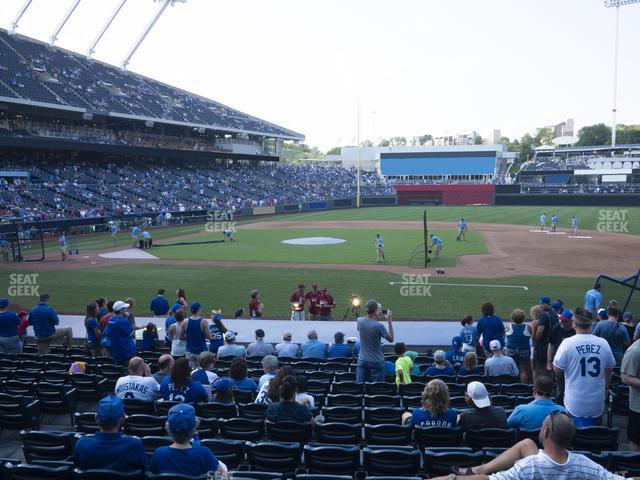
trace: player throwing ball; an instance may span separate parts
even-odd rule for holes
[[[439,255],[442,250],[443,246],[443,241],[438,237],[432,234],[430,235],[431,241],[431,248],[435,257],[435,258],[439,258]]]
[[[384,252],[384,241],[381,236],[380,234],[376,234],[376,237],[374,242],[376,250],[376,262],[378,263],[385,262],[386,260]]]
[[[552,213],[551,222],[551,230],[552,232],[556,232],[558,224],[558,219],[557,215],[553,214]]]
[[[458,223],[458,231],[456,239],[458,241],[462,240],[466,241],[467,224],[466,223],[462,217]]]
[[[236,241],[234,237],[233,236],[233,230],[231,229],[225,229],[223,232],[223,240],[224,242],[227,238],[232,242]]]

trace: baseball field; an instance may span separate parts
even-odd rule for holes
[[[413,253],[422,250],[422,207],[385,207],[292,214],[250,219],[233,223],[235,242],[221,242],[223,225],[204,224],[150,229],[156,246],[149,250],[150,259],[105,258],[100,255],[118,253],[131,248],[130,232],[120,232],[115,243],[109,234],[78,236],[78,255],[63,263],[55,244],[48,244],[46,261],[0,264],[0,280],[15,304],[30,308],[36,301],[35,292],[52,294],[52,304],[62,313],[81,313],[87,302],[101,295],[114,299],[135,297],[137,314],[147,313],[148,301],[160,287],[166,289],[170,299],[177,288],[185,288],[187,299],[222,308],[227,317],[239,307],[246,308],[249,291],[257,288],[261,293],[267,318],[289,318],[288,296],[298,283],[318,283],[336,298],[335,319],[341,319],[349,304],[350,294],[376,299],[393,310],[396,319],[458,319],[467,314],[478,315],[480,304],[488,300],[494,301],[498,314],[506,316],[515,308],[529,309],[542,294],[561,299],[572,308],[582,304],[582,297],[600,272],[620,278],[634,274],[640,265],[640,208],[606,209],[587,207],[504,207],[489,206],[447,207],[427,207],[429,231],[443,239],[444,245],[439,259],[432,258],[429,268],[424,269],[422,257]],[[538,218],[541,213],[558,215],[559,225],[556,234],[539,231]],[[374,238],[378,232],[384,239],[386,262],[377,264]],[[466,241],[456,241],[456,222],[463,216],[470,226]],[[602,295],[623,301],[625,289],[606,284]],[[340,243],[306,245],[282,243],[319,237]],[[571,217],[578,217],[580,238],[569,238]],[[639,296],[629,310],[640,313]],[[26,283],[33,282],[35,289],[17,288]]]

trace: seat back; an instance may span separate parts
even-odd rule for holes
[[[141,437],[141,440],[146,453],[150,456],[154,453],[157,448],[164,446],[168,446],[173,443],[173,439],[168,436],[151,436],[147,436]],[[205,440],[202,440],[201,443],[205,442]]]
[[[414,439],[417,445],[422,448],[427,447],[455,447],[464,443],[464,432],[462,428],[456,427],[435,427],[415,426],[414,429]]]
[[[570,446],[575,450],[583,450],[595,452],[606,451],[613,451],[617,450],[618,446],[619,429],[600,426],[592,426],[576,429],[576,433]]]
[[[358,408],[362,407],[363,397],[361,394],[346,394],[330,394],[326,396],[327,405],[331,407],[338,406],[358,407]]]
[[[273,422],[267,421],[266,424],[268,438],[273,441],[307,443],[311,440],[312,430],[311,422],[301,423],[289,421]]]
[[[366,407],[364,410],[364,417],[365,423],[372,424],[400,424],[402,415],[405,410],[399,407]]]
[[[387,424],[371,425],[366,424],[364,429],[365,433],[365,440],[367,444],[388,445],[409,445],[411,441],[411,436],[412,430],[410,425]]]
[[[38,427],[40,412],[39,406],[40,402],[36,398],[25,396],[15,396],[3,393],[0,393],[0,429],[4,428],[17,430],[26,429],[32,429]]]
[[[274,442],[265,442],[255,443],[247,442],[245,445],[247,460],[253,470],[286,473],[292,474],[298,465],[300,460],[300,445],[296,443]]]
[[[430,477],[445,475],[451,473],[451,467],[453,466],[461,468],[475,466],[483,463],[483,451],[474,451],[469,448],[459,447],[457,448],[433,448],[425,449],[424,454],[424,468]]]
[[[396,383],[384,382],[371,382],[365,384],[364,391],[365,395],[385,395],[394,396],[398,393]]]
[[[239,414],[241,417],[251,419],[264,419],[266,413],[267,405],[259,403],[250,403],[244,404],[240,403],[242,404],[238,404]]]
[[[328,423],[316,423],[314,429],[315,437],[318,442],[330,444],[346,444],[350,445],[359,444],[362,439],[362,425],[358,423],[354,424],[338,422],[332,422]]]
[[[362,423],[362,408],[358,407],[346,407],[340,406],[338,407],[323,407],[322,413],[326,422],[355,423]]]
[[[218,424],[221,436],[226,439],[245,440],[255,442],[259,440],[264,436],[265,426],[264,420],[243,418],[222,419],[218,420]]]
[[[72,464],[53,467],[35,464],[16,464],[5,463],[2,467],[3,476],[5,480],[71,480]]]
[[[201,403],[196,406],[196,412],[199,417],[208,418],[228,419],[237,416],[237,413],[235,404],[231,404],[216,402],[209,403]]]
[[[351,474],[358,469],[360,462],[360,449],[356,446],[339,446],[335,445],[319,446],[313,446],[305,445],[304,452],[305,465],[310,473],[329,474]]]
[[[87,434],[92,434],[98,432],[100,428],[96,420],[96,414],[93,412],[81,412],[83,413],[76,412],[74,415],[74,427],[76,432]]]
[[[142,480],[145,478],[143,470],[137,470],[126,472],[108,469],[89,469],[85,470],[77,469],[73,469],[73,480]]]
[[[363,384],[359,384],[355,382],[349,381],[335,381],[332,385],[331,389],[332,393],[336,394],[340,394],[363,395]]]
[[[364,407],[400,407],[401,403],[401,397],[398,395],[389,395],[382,394],[378,395],[364,395]]]
[[[410,382],[412,383],[402,384],[399,385],[399,393],[403,396],[421,396],[426,384],[422,382]]]
[[[385,476],[389,475],[398,476],[415,476],[420,468],[420,451],[416,449],[401,449],[385,448],[379,449],[363,448],[363,466],[369,475],[376,476]]]
[[[502,447],[506,448],[514,445],[516,438],[516,430],[512,428],[480,428],[478,429],[469,429],[466,434],[466,441],[469,446],[477,450],[487,447]]]
[[[243,440],[215,439],[206,439],[201,441],[201,446],[207,447],[212,453],[230,469],[236,468],[244,461],[245,455],[245,443]]]
[[[31,463],[36,460],[59,461],[65,461],[69,459],[73,452],[76,442],[79,437],[76,433],[72,432],[26,431],[20,431],[22,443],[23,453],[27,463]]]
[[[141,437],[146,436],[166,436],[165,425],[167,421],[167,416],[158,416],[143,414],[129,415],[125,419],[123,427],[124,432],[129,435],[133,435]]]
[[[125,411],[126,415],[145,414],[151,415],[155,415],[156,411],[154,402],[150,401],[145,401],[137,399],[124,399],[124,403]]]

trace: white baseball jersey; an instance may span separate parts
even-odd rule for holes
[[[571,415],[581,417],[599,417],[603,414],[606,391],[606,369],[615,367],[616,363],[608,342],[604,339],[590,334],[577,334],[562,341],[554,358],[554,366],[564,370],[565,378],[565,406]]]

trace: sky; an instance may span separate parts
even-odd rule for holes
[[[188,0],[168,8],[130,62],[130,70],[213,99],[237,109],[304,134],[307,143],[323,150],[353,143],[358,131],[358,103],[360,112],[360,139],[431,134],[435,136],[474,131],[484,134],[496,128],[510,138],[574,117],[577,127],[603,122],[611,125],[615,9],[605,8],[602,0],[238,0]],[[640,44],[640,3],[621,7],[618,97],[618,123],[640,123],[640,64],[637,51]],[[118,66],[159,6],[153,0],[129,0],[94,53],[95,58]],[[120,0],[83,0],[63,29],[56,44],[83,54]],[[17,28],[17,33],[47,41],[73,0],[34,0]],[[8,28],[24,0],[0,0],[0,27]]]

